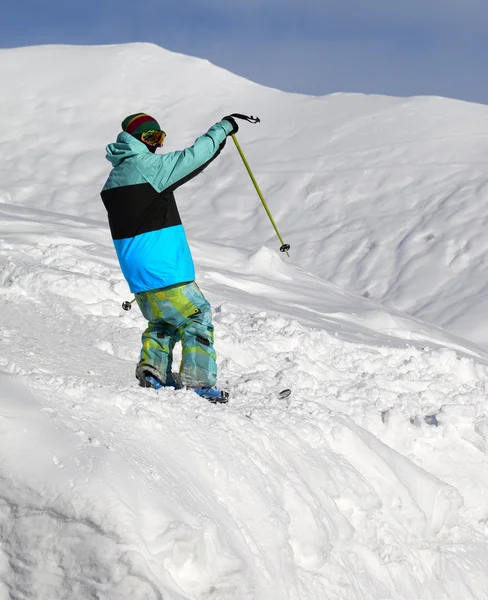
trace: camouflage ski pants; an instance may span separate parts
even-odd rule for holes
[[[173,348],[178,341],[182,341],[182,359],[179,372],[183,384],[191,387],[214,386],[217,378],[216,354],[213,347],[214,331],[210,305],[195,282],[153,290],[135,294],[137,303],[149,324],[142,336],[142,347],[139,365],[148,365],[156,369],[161,375],[161,381],[166,384],[171,384],[173,380],[172,376]]]

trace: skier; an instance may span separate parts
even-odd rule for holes
[[[216,387],[217,371],[211,308],[195,281],[194,264],[173,194],[174,190],[197,175],[218,156],[225,144],[227,136],[237,132],[238,125],[232,116],[223,118],[185,150],[156,155],[156,150],[162,146],[166,135],[154,118],[144,113],[136,113],[125,118],[116,142],[108,145],[106,158],[114,166],[100,195],[107,210],[111,232],[121,269],[148,325],[142,336],[142,348],[139,362],[136,368],[136,376],[141,386],[158,388],[166,386],[191,388],[201,396],[215,402],[227,402],[228,394]],[[182,358],[179,374],[172,374],[173,348],[179,340],[182,344]]]

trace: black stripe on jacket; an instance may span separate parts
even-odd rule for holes
[[[108,213],[108,219],[113,240],[131,238],[141,234],[181,224],[181,219],[178,211],[173,192],[166,190],[159,193],[148,183],[138,184],[113,188],[102,191],[101,196]]]

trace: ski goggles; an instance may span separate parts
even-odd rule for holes
[[[141,141],[151,146],[155,146],[159,147],[163,145],[163,142],[166,136],[165,132],[161,130],[150,130],[142,133],[141,137]]]

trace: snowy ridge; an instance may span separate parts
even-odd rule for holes
[[[427,292],[434,271],[445,288],[430,308],[440,314],[449,295],[455,314],[465,310],[475,285],[481,286],[485,262],[481,253],[459,252],[463,290],[451,271],[443,271],[443,243],[431,254],[411,250],[456,234],[457,225],[472,211],[470,239],[482,242],[483,175],[474,160],[486,150],[481,126],[486,108],[436,99],[401,99],[339,95],[326,98],[307,98],[258,87],[207,63],[145,45],[96,48],[37,48],[2,51],[0,104],[9,118],[0,147],[0,424],[0,599],[101,600],[486,600],[488,585],[488,463],[487,350],[420,320],[334,285],[339,278],[371,277],[371,285],[385,285],[380,266],[391,269],[398,298],[411,289],[411,299]],[[167,149],[190,143],[204,123],[245,106],[260,107],[263,129],[243,127],[240,135],[287,241],[293,244],[291,261],[283,256],[230,148],[203,174],[181,190],[178,200],[196,260],[198,282],[213,305],[221,384],[233,394],[229,405],[216,407],[184,391],[138,389],[133,375],[144,321],[137,309],[121,311],[121,302],[131,298],[118,267],[98,193],[108,169],[103,158],[103,145],[117,133],[118,113],[161,108],[176,133]],[[389,236],[377,262],[369,260],[364,225]],[[468,177],[479,192],[475,205],[469,190],[444,203],[448,182],[458,187]],[[420,164],[397,168],[402,161],[419,155],[420,133],[426,135],[422,164],[430,158],[429,176]],[[156,85],[141,108],[141,89],[150,72]],[[467,164],[447,170],[448,155],[464,152]],[[14,135],[19,129],[33,132],[27,149]],[[294,392],[286,401],[278,399],[276,392],[289,386]],[[413,265],[407,287],[400,282]],[[446,140],[455,138],[457,148],[449,149]],[[436,238],[423,239],[427,226]],[[32,76],[17,78],[19,67]],[[420,271],[419,287],[409,287]]]

